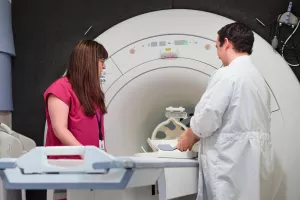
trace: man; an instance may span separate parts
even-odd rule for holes
[[[265,196],[261,191],[270,192],[265,188],[262,190],[261,174],[264,179],[268,179],[272,168],[272,151],[270,135],[270,123],[271,119],[270,104],[270,94],[264,79],[251,61],[250,57],[254,41],[254,36],[252,31],[245,25],[241,23],[233,23],[225,26],[219,30],[216,45],[218,56],[221,60],[224,66],[218,70],[211,78],[204,94],[195,109],[194,115],[190,120],[191,127],[183,133],[178,142],[177,148],[182,151],[192,148],[195,143],[200,140],[199,158],[200,164],[198,200],[263,200],[272,199]]]

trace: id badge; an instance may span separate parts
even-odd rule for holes
[[[104,140],[99,140],[99,145],[101,150],[105,150]]]

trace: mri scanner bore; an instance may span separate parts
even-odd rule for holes
[[[106,146],[108,154],[98,149],[88,147],[48,148],[38,147],[16,160],[0,160],[1,167],[5,169],[2,175],[6,188],[25,189],[67,189],[68,200],[91,199],[119,199],[128,200],[141,199],[145,200],[164,199],[174,199],[198,193],[198,161],[194,159],[179,159],[132,156],[142,152],[141,146],[148,147],[147,140],[157,125],[166,120],[164,112],[169,106],[185,108],[188,114],[193,110],[207,87],[209,79],[222,65],[218,58],[215,46],[216,33],[222,27],[233,22],[229,19],[206,12],[187,10],[165,10],[140,15],[116,25],[99,36],[95,40],[105,46],[109,55],[106,63],[106,68],[102,78],[102,88],[105,93],[108,113],[105,119]],[[300,110],[300,84],[287,64],[278,53],[274,52],[272,47],[258,35],[254,33],[255,41],[251,59],[267,83],[271,96],[271,130],[275,164],[274,169],[275,175],[271,185],[262,182],[262,187],[269,186],[272,195],[271,200],[293,200],[300,198],[300,192],[298,188],[300,158],[295,152],[299,151],[300,112],[294,112]],[[45,155],[72,154],[85,153],[83,165],[69,168],[64,168],[46,165]],[[171,48],[172,58],[165,59],[164,48]],[[260,200],[269,200],[263,196]],[[164,23],[159,22],[164,18]]]

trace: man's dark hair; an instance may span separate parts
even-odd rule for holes
[[[254,35],[250,28],[244,24],[239,22],[235,22],[227,25],[220,29],[218,32],[220,44],[221,48],[222,47],[224,43],[226,38],[232,43],[236,52],[244,53],[248,53],[249,55],[253,52],[252,51],[254,40]]]

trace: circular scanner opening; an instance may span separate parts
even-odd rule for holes
[[[142,145],[145,149],[149,149],[146,140],[150,138],[156,126],[167,119],[164,114],[166,108],[170,106],[176,107],[183,106],[190,115],[193,111],[195,106],[199,101],[207,85],[209,77],[208,75],[193,69],[182,67],[167,67],[153,70],[142,74],[129,81],[114,97],[108,105],[108,113],[105,119],[106,135],[106,146],[109,153],[116,156],[130,156],[136,153],[142,152],[141,147]],[[188,120],[184,120],[183,123],[188,124]]]

